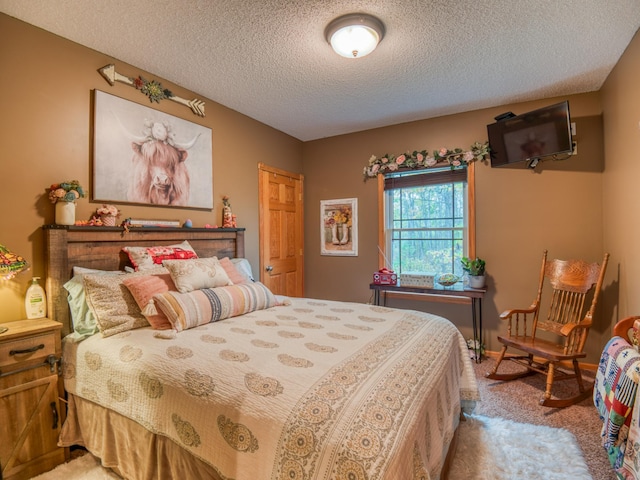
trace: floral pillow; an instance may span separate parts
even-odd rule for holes
[[[178,291],[182,293],[185,293],[200,289],[232,285],[232,283],[224,269],[216,257],[209,258],[198,258],[186,260],[165,260],[162,265],[168,269],[172,279]]]
[[[166,246],[140,247],[125,246],[122,250],[126,252],[132,265],[136,271],[142,271],[161,266],[164,260],[175,259],[184,260],[198,257],[186,239],[183,243]]]
[[[167,292],[153,296],[153,301],[157,309],[165,314],[171,323],[174,330],[178,332],[211,322],[244,314],[257,310],[265,309],[279,305],[275,296],[265,285],[259,282],[253,282],[244,284],[198,290],[187,293]]]

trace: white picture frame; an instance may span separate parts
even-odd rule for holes
[[[344,256],[358,256],[358,237],[357,198],[343,198],[345,199],[320,200],[320,233],[321,255]]]

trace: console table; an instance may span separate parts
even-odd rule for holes
[[[374,304],[386,306],[386,302],[387,292],[396,292],[416,294],[426,296],[432,301],[438,301],[438,297],[454,297],[467,298],[471,300],[473,336],[475,342],[474,349],[476,363],[481,363],[482,327],[482,300],[487,289],[473,289],[465,287],[461,284],[456,284],[450,287],[434,286],[433,288],[393,285],[385,285],[370,283],[370,289],[374,291]],[[381,304],[381,292],[383,297]]]

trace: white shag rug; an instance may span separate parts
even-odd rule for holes
[[[515,479],[538,480],[593,480],[582,456],[582,452],[573,435],[567,430],[543,426],[518,423],[500,418],[493,418],[476,415],[471,415],[461,424],[457,449],[449,475],[449,480],[511,480]],[[89,453],[36,477],[31,480],[117,480],[121,478],[109,470],[101,467],[99,461]]]
[[[515,479],[538,480],[592,480],[580,448],[571,432],[557,428],[513,422],[505,419],[471,415],[466,422],[461,422],[458,445],[449,476],[450,480],[468,479],[481,480],[508,480]]]

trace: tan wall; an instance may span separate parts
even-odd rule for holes
[[[637,240],[640,236],[640,202],[638,193],[640,176],[640,89],[637,82],[640,77],[640,32],[638,32],[601,89],[604,112],[604,122],[606,157],[606,167],[603,179],[604,244],[606,249],[612,253],[612,264],[608,277],[611,290],[619,293],[619,303],[606,307],[614,311],[618,319],[631,315],[640,315],[640,277],[635,275],[635,268],[640,267],[640,251]]]
[[[0,281],[0,322],[23,318],[25,314],[23,299],[30,276],[44,276],[42,224],[54,223],[54,209],[45,196],[49,184],[69,179],[78,179],[83,186],[90,188],[92,90],[97,89],[211,128],[213,139],[213,182],[214,210],[210,211],[121,205],[123,216],[168,219],[192,219],[194,226],[221,223],[222,195],[228,195],[240,226],[247,228],[247,256],[254,265],[258,265],[258,162],[295,172],[301,172],[302,142],[194,93],[183,89],[157,76],[4,15],[0,13],[0,63],[2,70],[0,77],[0,143],[2,147],[0,158],[1,174],[0,203],[4,206],[0,222],[0,242],[26,257],[32,266],[30,271],[9,282]],[[145,96],[131,87],[118,83],[112,88],[96,70],[114,62],[118,71],[129,76],[143,75],[146,79],[156,79],[181,98],[200,98],[206,102],[206,118],[197,117],[186,107],[168,100],[151,105]],[[77,219],[88,219],[99,205],[87,199],[80,199],[77,210]]]
[[[600,262],[603,255],[602,222],[602,157],[601,130],[597,122],[601,109],[598,92],[568,97],[572,116],[578,125],[578,155],[565,162],[542,162],[539,173],[528,170],[499,169],[478,163],[476,170],[477,255],[486,259],[489,291],[483,305],[485,339],[490,350],[498,349],[496,335],[503,327],[496,316],[506,308],[527,307],[535,297],[542,251],[548,248],[550,256],[560,258],[581,258]],[[306,268],[306,296],[365,302],[372,298],[368,286],[377,267],[377,187],[375,181],[362,182],[362,171],[370,156],[424,149],[434,150],[443,146],[467,148],[474,142],[487,140],[486,125],[506,110],[518,114],[563,100],[565,97],[499,107],[383,128],[304,143]],[[322,200],[355,196],[358,200],[359,226],[359,255],[355,257],[320,256],[319,204]],[[466,339],[471,337],[471,316],[469,306],[400,301],[396,300],[389,305],[428,310],[449,317],[460,327]],[[598,357],[602,348],[597,339],[589,347]]]

